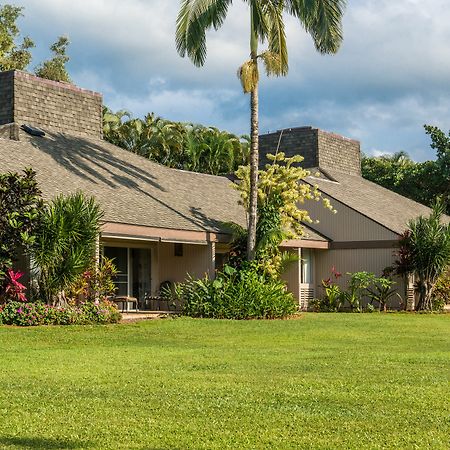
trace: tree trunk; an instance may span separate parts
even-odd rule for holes
[[[250,261],[255,258],[256,248],[257,207],[258,199],[258,180],[259,158],[259,117],[258,110],[259,106],[258,97],[258,81],[252,90],[250,99],[251,117],[251,137],[250,160],[250,183],[249,208],[248,212],[249,218],[248,226],[247,249],[247,259]],[[250,56],[256,66],[256,70],[258,70],[258,62],[257,58],[258,50],[258,39],[254,24],[255,23],[254,16],[257,12],[252,7],[250,17],[251,21],[250,28]]]
[[[250,163],[250,181],[249,212],[247,252],[247,258],[249,261],[253,260],[255,256],[256,238],[257,214],[258,186],[259,152],[259,137],[258,114],[258,87],[257,85],[251,93],[251,140]]]

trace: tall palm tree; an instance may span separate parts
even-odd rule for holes
[[[262,60],[268,75],[283,76],[288,73],[288,55],[283,14],[287,13],[299,19],[301,25],[313,38],[316,49],[321,53],[335,53],[339,48],[342,38],[342,17],[346,0],[242,0],[250,6],[250,59],[239,68],[238,73],[244,92],[250,94],[251,118],[250,186],[247,256],[250,260],[254,258],[256,241],[258,167],[259,160],[258,147],[259,130],[258,103],[258,90],[259,78],[258,61]],[[196,66],[203,66],[207,53],[206,42],[206,31],[211,28],[219,29],[225,20],[228,10],[234,0],[182,0],[177,22],[176,39],[177,50],[182,57],[187,55]],[[259,53],[258,45],[267,41],[267,50]]]

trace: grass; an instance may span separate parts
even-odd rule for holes
[[[174,319],[110,326],[14,328],[0,326],[0,448],[200,449],[397,448],[449,448],[450,316],[397,314],[307,314],[297,321],[226,321]]]

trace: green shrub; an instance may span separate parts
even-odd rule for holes
[[[183,315],[194,317],[229,319],[249,319],[282,318],[293,314],[297,308],[293,295],[287,291],[284,283],[280,280],[268,278],[258,273],[254,268],[250,266],[239,271],[226,265],[224,270],[217,274],[216,280],[212,280],[207,277],[199,280],[189,278],[186,282],[177,284],[172,295],[183,304]]]
[[[0,308],[0,324],[23,326],[52,325],[71,325],[118,323],[122,316],[115,305],[106,301],[97,303],[91,302],[87,302],[76,306],[56,307],[41,303],[19,302],[15,301],[4,304]]]

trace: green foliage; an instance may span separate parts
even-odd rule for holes
[[[120,321],[121,315],[116,306],[110,302],[104,301],[97,304],[92,302],[88,302],[75,306],[56,307],[41,303],[10,302],[0,307],[0,322],[7,325],[26,326],[49,325],[74,325],[99,324],[116,323]]]
[[[0,174],[0,294],[3,279],[7,269],[12,267],[14,259],[19,251],[28,252],[35,241],[35,235],[40,219],[40,211],[42,210],[43,204],[40,191],[37,184],[35,172],[30,169],[25,169],[23,174],[11,173]]]
[[[15,70],[24,70],[29,64],[32,57],[30,49],[34,47],[33,41],[28,37],[24,37],[19,46],[16,42],[20,35],[20,31],[16,22],[22,14],[23,8],[7,4],[5,5],[0,5],[0,71]]]
[[[450,214],[450,172],[450,134],[446,135],[436,127],[425,125],[426,133],[431,137],[431,148],[436,149],[436,160],[417,163],[411,160],[405,152],[399,152],[391,156],[369,157],[365,156],[362,160],[362,173],[365,178],[405,196],[430,207],[434,204],[436,197],[440,196],[446,204],[446,213]]]
[[[69,287],[65,294],[67,299],[74,301],[77,303],[81,301],[89,301],[94,302],[98,300],[106,300],[115,294],[117,288],[116,287],[113,280],[117,273],[117,269],[112,260],[103,256],[98,264],[94,263],[92,267],[80,275]]]
[[[294,260],[292,254],[280,250],[280,245],[285,239],[300,238],[304,233],[302,222],[313,222],[307,211],[299,206],[304,204],[307,200],[316,201],[322,200],[324,207],[334,211],[328,199],[322,198],[319,189],[301,181],[311,173],[298,165],[303,159],[300,155],[288,158],[281,152],[276,155],[267,154],[267,158],[273,162],[258,172],[258,212],[256,236],[256,251],[255,260],[264,274],[274,277],[279,276],[290,262]],[[236,173],[239,182],[232,186],[239,191],[244,207],[248,208],[250,193],[250,166],[240,166]],[[232,251],[234,265],[244,258],[244,249],[247,234],[242,228],[236,235]]]
[[[448,270],[441,274],[435,286],[432,302],[432,306],[433,310],[437,310],[438,311],[443,309],[444,305],[450,305],[450,267]]]
[[[247,163],[249,147],[247,136],[239,137],[233,134],[213,127],[175,122],[158,117],[153,114],[147,114],[144,119],[134,119],[127,111],[119,111],[115,113],[104,107],[103,114],[103,128],[104,138],[111,143],[166,166],[180,169],[212,174],[229,174],[235,171],[239,165]]]
[[[56,42],[51,45],[50,49],[53,54],[52,58],[40,64],[35,70],[35,74],[39,77],[55,81],[72,82],[66,68],[66,64],[70,59],[67,53],[67,48],[70,43],[69,38],[65,36],[60,36]]]
[[[100,229],[100,221],[103,213],[93,197],[87,198],[82,192],[70,195],[57,197],[43,209],[40,226],[32,249],[33,261],[38,274],[39,297],[49,303],[65,301],[65,291],[92,265],[95,255],[96,247]]]
[[[374,273],[364,271],[346,274],[350,276],[348,283],[347,290],[342,290],[337,281],[342,275],[333,267],[329,278],[321,281],[321,286],[323,290],[323,297],[313,300],[311,303],[313,310],[319,312],[336,312],[348,305],[353,312],[363,312],[362,301],[364,297],[370,298],[370,302],[365,309],[371,313],[374,309],[373,302],[378,303],[380,309],[387,311],[389,301],[395,296],[400,296],[392,287],[395,283],[390,276],[392,272],[386,269],[381,277],[377,277]]]
[[[226,265],[222,272],[218,273],[215,281],[208,278],[197,280],[191,278],[183,283],[176,284],[174,291],[175,299],[183,303],[183,314],[187,316],[222,319],[251,319],[282,318],[293,314],[297,308],[292,294],[287,291],[284,283],[279,280],[269,279],[262,275],[252,265],[245,269],[238,270]]]
[[[442,202],[439,199],[435,204],[432,212],[429,217],[420,216],[416,219],[412,220],[408,223],[408,230],[402,237],[400,250],[401,260],[397,262],[397,272],[413,274],[415,276],[416,288],[419,293],[419,299],[416,309],[429,311],[432,310],[432,301],[436,284],[441,276],[447,271],[450,264],[450,223],[443,223],[442,216],[444,207]]]

